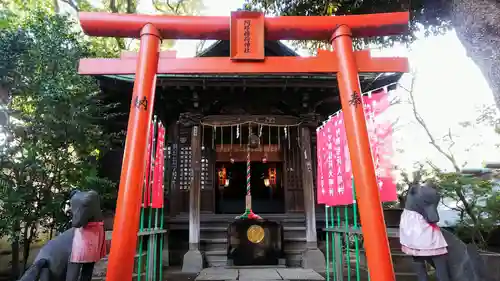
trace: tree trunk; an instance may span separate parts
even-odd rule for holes
[[[20,233],[20,225],[19,221],[15,221],[13,226],[13,230],[14,234],[12,238],[11,249],[12,251],[11,255],[12,259],[11,260],[12,264],[11,271],[11,276],[12,280],[16,280],[19,278],[20,270],[20,259],[19,255],[20,249],[19,237]]]
[[[452,7],[452,22],[458,37],[465,48],[468,56],[472,59],[479,68],[486,79],[493,93],[496,105],[500,110],[500,3],[495,0],[453,0]]]
[[[22,266],[23,274],[27,267],[27,262],[29,257],[30,251],[31,241],[30,237],[31,238],[30,232],[29,225],[30,224],[26,223],[23,230],[23,268]]]
[[[60,10],[60,8],[58,0],[53,0],[54,13],[55,12],[57,14],[59,14]]]

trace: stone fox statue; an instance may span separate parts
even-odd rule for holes
[[[471,245],[466,245],[459,239],[451,233],[443,229],[441,229],[435,224],[440,221],[437,209],[440,200],[440,196],[434,187],[430,183],[422,185],[415,184],[411,186],[407,196],[405,207],[401,217],[400,228],[400,240],[403,252],[414,257],[414,268],[417,275],[418,281],[429,281],[426,268],[426,263],[431,264],[436,270],[436,276],[439,281],[484,281],[488,280],[485,271],[484,263],[479,254],[476,248]]]
[[[70,196],[71,209],[72,215],[72,228],[59,235],[42,247],[34,261],[32,266],[26,271],[19,281],[91,281],[94,264],[105,256],[106,251],[103,222],[103,217],[100,206],[100,199],[98,194],[94,191],[83,192],[77,191],[73,191]]]

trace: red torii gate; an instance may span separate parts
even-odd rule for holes
[[[407,58],[371,58],[369,51],[353,52],[352,37],[399,35],[408,31],[409,16],[408,12],[362,15],[322,17],[318,16],[292,16],[265,18],[261,12],[232,12],[231,17],[174,16],[162,16],[97,13],[79,13],[79,19],[84,32],[91,36],[140,38],[140,49],[137,58],[107,59],[81,59],[78,73],[90,75],[121,74],[135,74],[135,78],[114,224],[112,244],[106,280],[111,281],[131,280],[137,239],[147,140],[155,95],[156,73],[194,74],[217,73],[252,74],[261,73],[274,74],[307,73],[337,73],[340,95],[353,171],[371,281],[394,281],[395,279],[371,153],[365,119],[360,95],[359,72],[408,72]],[[161,39],[198,39],[231,40],[231,58],[193,58],[177,59],[170,56],[160,56],[159,47]],[[264,57],[264,40],[331,40],[335,52],[320,51],[316,57],[305,58],[297,57]]]

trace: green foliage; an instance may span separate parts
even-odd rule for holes
[[[364,48],[369,44],[373,44],[386,47],[391,46],[396,42],[410,43],[415,40],[414,31],[423,30],[426,35],[443,33],[451,28],[450,14],[451,6],[451,1],[447,0],[435,0],[431,1],[419,0],[396,0],[392,1],[380,0],[341,0],[337,1],[325,0],[303,1],[263,0],[246,0],[246,9],[255,10],[260,10],[272,15],[299,16],[323,16],[378,13],[391,12],[410,11],[411,17],[410,34],[403,36],[382,37],[372,38],[360,39],[355,42],[355,47],[359,49]],[[331,48],[328,42],[308,41],[294,42],[297,47],[305,48],[314,53],[319,47],[326,49]]]
[[[77,75],[78,58],[95,56],[89,43],[78,33],[70,29],[75,24],[65,17],[39,11],[23,17],[10,19],[8,27],[0,31],[0,88],[6,89],[10,95],[10,101],[7,107],[9,122],[0,128],[7,140],[0,148],[0,196],[1,200],[0,215],[0,232],[18,241],[21,229],[23,238],[30,242],[37,238],[39,227],[54,228],[68,220],[63,212],[63,205],[71,188],[80,187],[85,189],[92,188],[103,194],[104,198],[114,197],[115,191],[109,187],[117,185],[97,176],[97,161],[102,151],[110,146],[115,136],[104,133],[100,124],[113,117],[107,112],[116,105],[102,103],[99,97],[100,92],[95,78]]]
[[[465,229],[469,237],[474,239],[481,243],[485,242],[482,233],[486,233],[490,232],[500,224],[500,203],[499,199],[500,193],[498,184],[490,179],[465,175],[458,173],[444,173],[436,170],[433,177],[443,197],[443,204],[458,213],[460,218],[458,226],[464,231]],[[450,201],[453,205],[446,203]]]
[[[152,0],[153,5],[157,11],[163,14],[176,15],[198,15],[200,11],[203,7],[203,1],[199,0],[178,0],[168,1],[156,0]]]

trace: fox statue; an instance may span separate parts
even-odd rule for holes
[[[72,214],[72,227],[45,244],[36,257],[33,263],[24,274],[19,281],[91,281],[94,264],[105,256],[106,250],[103,221],[103,215],[101,210],[99,194],[94,191],[88,191],[84,192],[76,190],[70,194],[70,206]]]
[[[441,198],[435,186],[431,183],[422,184],[414,184],[409,189],[403,213],[401,217],[400,228],[400,240],[403,252],[409,255],[413,256],[414,266],[418,281],[428,281],[426,262],[434,267],[438,281],[488,281],[488,279],[484,262],[480,256],[477,248],[472,245],[467,245],[450,232],[440,228],[436,225],[440,220],[437,208]]]

